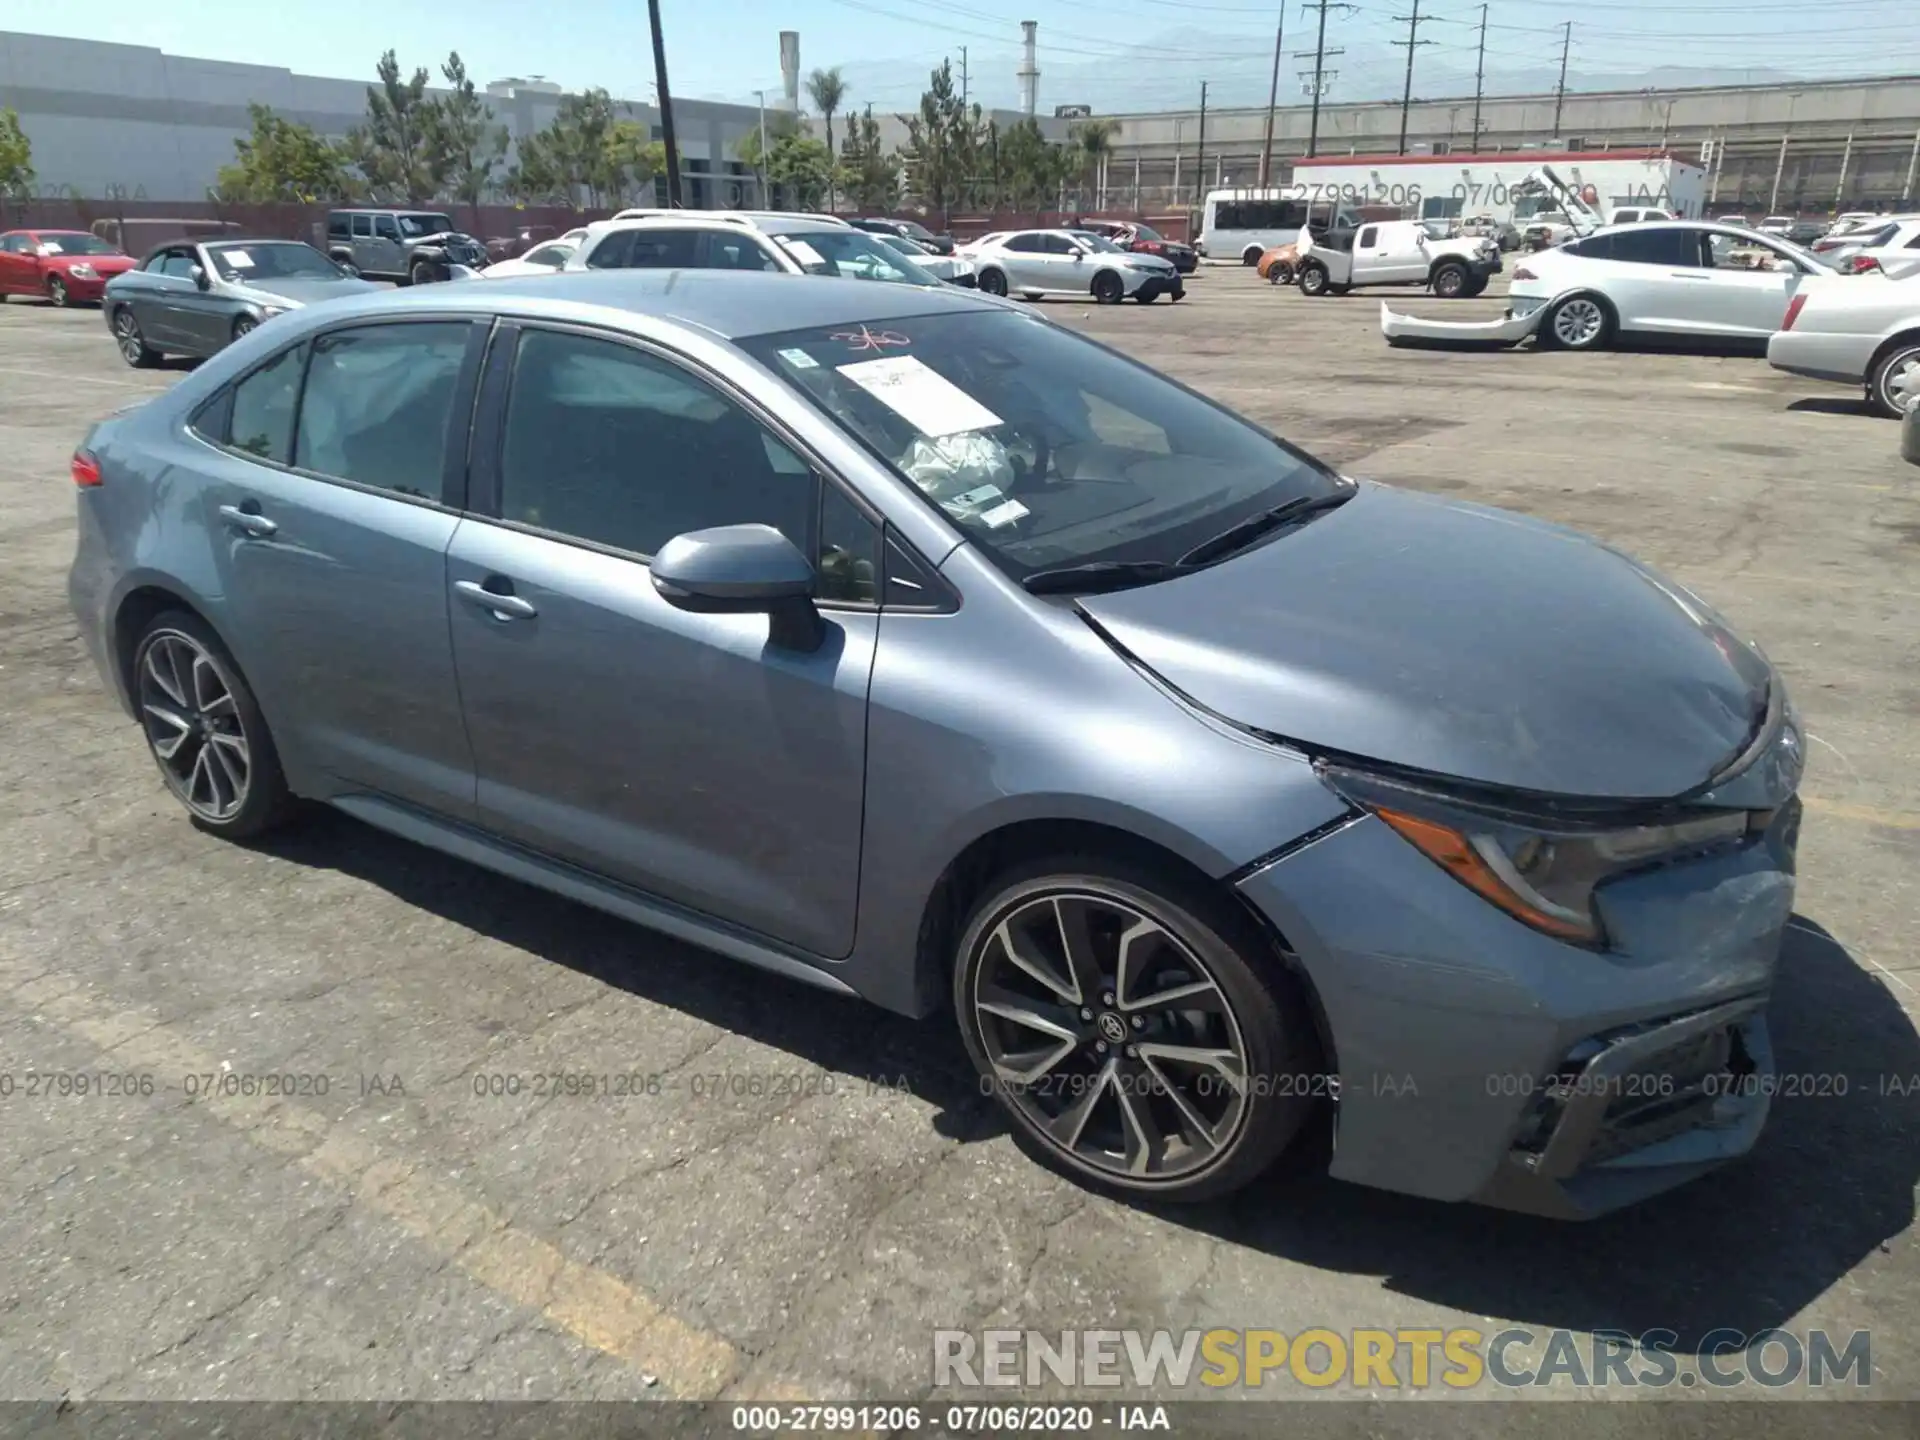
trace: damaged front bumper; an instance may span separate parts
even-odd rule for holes
[[[1408,343],[1501,346],[1515,345],[1536,333],[1547,307],[1544,302],[1529,300],[1512,301],[1505,315],[1492,321],[1437,320],[1395,313],[1385,301],[1381,306],[1381,332],[1391,345]]]

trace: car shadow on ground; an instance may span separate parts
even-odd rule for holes
[[[1796,916],[1786,938],[1771,1012],[1778,1067],[1795,1092],[1777,1095],[1758,1151],[1743,1161],[1639,1206],[1588,1223],[1564,1222],[1416,1199],[1333,1181],[1318,1172],[1325,1142],[1312,1137],[1271,1176],[1226,1201],[1200,1206],[1142,1206],[1166,1221],[1313,1268],[1377,1276],[1388,1291],[1472,1313],[1544,1328],[1676,1331],[1675,1350],[1690,1354],[1710,1332],[1728,1328],[1751,1334],[1784,1324],[1913,1224],[1920,1156],[1920,1036],[1887,984],[1812,920]],[[978,1142],[1008,1129],[975,1077],[949,1020],[914,1021],[731,961],[369,828],[323,808],[302,823],[262,847],[290,862],[348,873],[462,927],[849,1078],[910,1092],[938,1108],[934,1128],[953,1139]]]
[[[1863,396],[1840,397],[1840,396],[1799,397],[1786,406],[1787,410],[1793,412],[1880,418]]]

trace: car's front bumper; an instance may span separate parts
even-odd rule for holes
[[[1362,816],[1240,881],[1240,892],[1293,949],[1317,997],[1337,1095],[1334,1177],[1449,1201],[1467,1200],[1571,1218],[1598,1214],[1677,1185],[1752,1148],[1765,1119],[1774,1056],[1763,1013],[1792,902],[1799,805],[1788,802],[1765,835],[1739,848],[1627,876],[1602,887],[1597,901],[1613,947],[1601,953],[1567,946],[1519,922],[1463,887],[1373,816]]]
[[[1177,271],[1152,273],[1129,288],[1127,293],[1130,297],[1150,301],[1169,294],[1176,299],[1184,298],[1184,281]]]
[[[90,278],[78,276],[69,271],[58,274],[66,288],[70,301],[80,303],[98,303],[103,299],[107,284],[114,276],[97,274]]]
[[[1535,333],[1548,306],[1522,301],[1521,305],[1532,305],[1523,313],[1516,313],[1517,307],[1511,303],[1505,316],[1489,321],[1436,320],[1393,312],[1386,302],[1382,302],[1380,322],[1382,335],[1393,344],[1413,342],[1440,344],[1509,346],[1521,342]]]
[[[1864,385],[1866,369],[1880,342],[1879,336],[1793,331],[1774,333],[1768,342],[1767,359],[1772,367],[1789,373],[1835,383]]]

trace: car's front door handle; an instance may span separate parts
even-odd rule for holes
[[[218,511],[221,518],[228,526],[254,538],[265,538],[277,533],[277,523],[255,510],[233,505],[221,505]]]
[[[531,618],[537,614],[537,608],[529,601],[511,593],[488,588],[486,584],[463,580],[455,582],[454,589],[461,598],[470,604],[490,612],[498,619]],[[506,584],[502,579],[494,583]]]
[[[1696,271],[1670,272],[1671,278],[1705,281],[1711,279],[1710,275]]]

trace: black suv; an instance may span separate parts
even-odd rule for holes
[[[449,216],[438,212],[376,208],[331,210],[328,217],[327,253],[335,260],[352,265],[362,276],[413,285],[452,278],[454,264],[483,269],[490,259],[483,243],[457,230]]]

